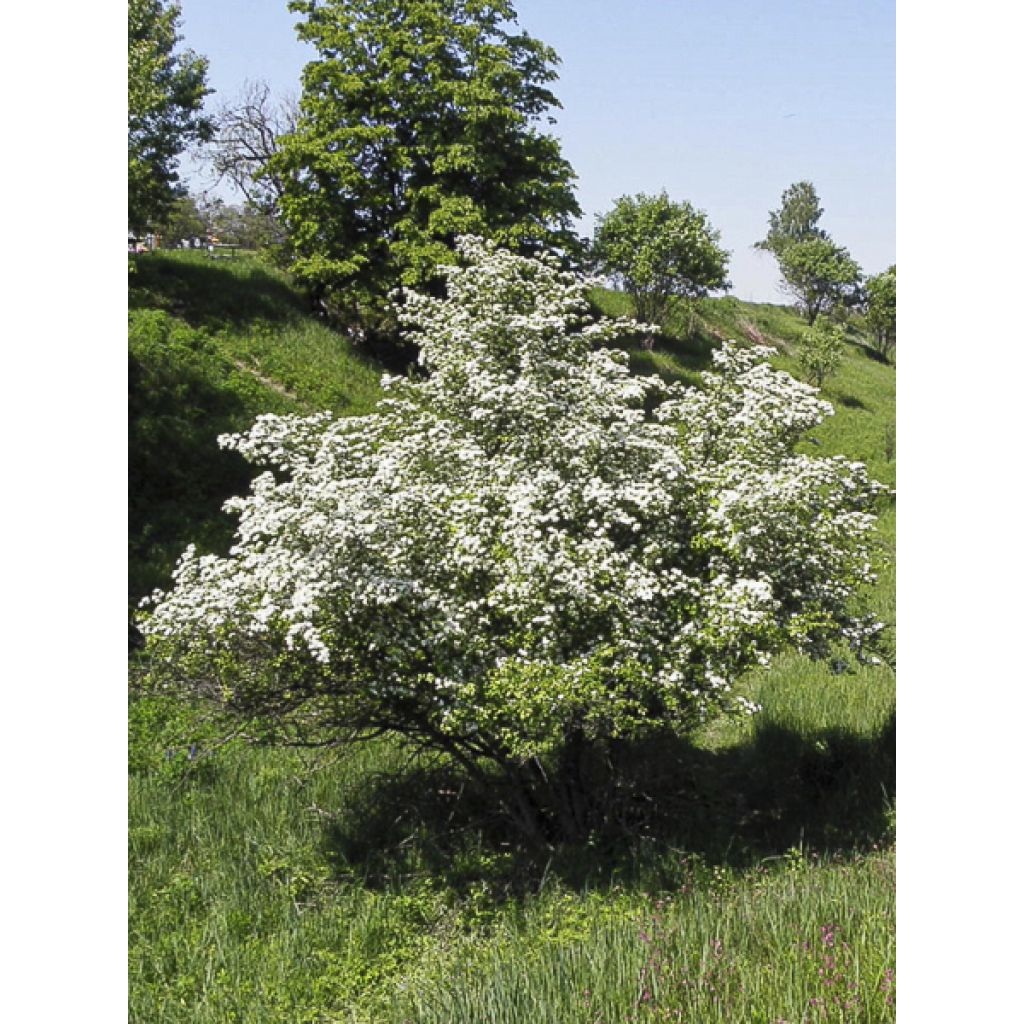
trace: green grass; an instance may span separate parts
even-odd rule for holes
[[[660,824],[608,848],[554,850],[546,859],[503,843],[480,794],[459,796],[443,772],[409,766],[397,744],[383,739],[314,769],[296,753],[228,747],[195,762],[157,757],[134,772],[130,782],[130,969],[132,1020],[149,1022],[294,1021],[598,1021],[678,1019],[712,1021],[804,1019],[811,1001],[833,994],[816,971],[826,962],[820,930],[835,925],[837,941],[848,943],[838,967],[849,1012],[820,1019],[872,1022],[893,1020],[880,981],[893,966],[891,811],[880,790],[858,810],[848,796],[851,761],[870,776],[869,758],[885,746],[881,707],[860,718],[855,709],[864,694],[844,701],[837,717],[792,694],[775,704],[768,730],[814,717],[833,730],[844,720],[865,748],[814,753],[814,741],[760,749],[742,742],[716,748],[721,763],[705,765],[696,795],[667,801],[675,812],[699,812],[695,821]],[[867,821],[866,804],[880,821],[875,835],[854,843],[848,833],[822,856],[800,835],[808,821],[825,814],[840,831]],[[759,807],[774,816],[753,828],[768,844],[739,854],[727,845]],[[707,852],[685,839],[688,827],[706,839],[717,827],[722,834]],[[764,801],[764,786],[793,795],[777,805]],[[138,746],[169,741],[151,730]]]
[[[138,260],[130,278],[129,309],[161,309],[193,328],[204,329],[224,356],[256,379],[262,379],[284,395],[292,411],[301,412],[328,409],[344,414],[370,412],[379,395],[380,365],[341,334],[326,326],[309,312],[307,300],[287,275],[255,255],[243,255],[230,260],[210,261],[203,253],[157,251]]]
[[[812,1019],[879,1022],[895,1019],[888,997],[886,971],[893,967],[891,860],[883,855],[846,862],[808,863],[796,849],[778,866],[764,865],[742,877],[683,859],[692,871],[676,890],[639,898],[621,889],[582,896],[557,890],[526,900],[517,919],[500,919],[485,947],[468,940],[453,943],[440,958],[426,959],[393,1000],[390,1020],[558,1024],[604,1021],[796,1022]]]
[[[286,275],[253,255],[211,262],[203,253],[155,252],[138,258],[129,279],[129,602],[133,607],[141,597],[169,583],[171,569],[185,546],[193,541],[204,551],[224,551],[234,525],[220,510],[226,498],[245,491],[253,472],[236,453],[219,451],[217,436],[247,429],[259,413],[307,413],[327,408],[341,415],[368,413],[378,398],[381,367],[355,348],[348,339],[307,313],[305,300]]]
[[[715,723],[689,739],[638,743],[628,763],[622,826],[579,847],[523,849],[495,810],[492,793],[471,788],[443,762],[411,757],[389,737],[317,759],[291,751],[218,743],[221,728],[167,698],[133,700],[130,706],[129,854],[130,1019],[141,1024],[360,1022],[464,1024],[686,1021],[695,1023],[839,1021],[883,1024],[894,1019],[894,672],[888,667],[830,665],[789,654],[741,684],[765,709],[751,721]],[[288,411],[327,402],[340,412],[363,411],[372,403],[377,371],[344,340],[307,315],[285,276],[253,260],[204,261],[202,254],[153,255],[132,286],[133,334],[144,375],[148,455],[170,451],[171,479],[208,482],[224,464],[191,463],[225,422],[239,425],[261,408]],[[806,451],[860,458],[883,483],[896,481],[885,432],[894,419],[895,372],[872,357],[852,330],[843,367],[824,389],[836,412],[805,443]],[[721,299],[705,304],[693,336],[678,322],[648,353],[636,338],[627,345],[635,369],[691,382],[709,362],[715,333],[745,338],[750,325],[780,347],[777,363],[795,372],[794,348],[803,324],[788,310]],[[161,497],[182,542],[216,521],[206,505],[189,506],[182,488]],[[894,570],[890,564],[865,599],[888,621],[894,621]],[[894,547],[895,510],[889,506],[880,521],[883,547]],[[625,297],[599,292],[594,300],[609,312],[628,313]]]

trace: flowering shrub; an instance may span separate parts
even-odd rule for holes
[[[448,298],[407,294],[400,313],[427,372],[416,379],[385,377],[385,396],[369,417],[262,415],[248,433],[220,439],[266,471],[226,507],[240,516],[235,544],[227,558],[184,552],[170,593],[156,593],[142,624],[155,663],[239,714],[261,718],[290,739],[323,744],[347,735],[392,729],[427,747],[447,751],[473,774],[490,761],[517,785],[508,809],[529,833],[583,829],[588,814],[577,768],[586,747],[668,726],[686,730],[716,713],[750,714],[756,708],[732,690],[738,676],[786,644],[823,656],[839,641],[866,657],[880,625],[853,612],[857,590],[871,579],[872,502],[881,490],[858,463],[793,454],[794,442],[832,410],[810,387],[767,365],[770,349],[723,345],[700,390],[629,375],[626,355],[603,346],[636,325],[589,318],[585,282],[548,260],[520,258],[476,239],[461,240],[462,266],[447,268]]]

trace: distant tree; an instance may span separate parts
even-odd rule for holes
[[[828,238],[827,233],[817,225],[824,212],[814,185],[807,181],[801,181],[792,185],[783,192],[779,210],[769,212],[769,229],[766,238],[755,244],[756,248],[768,251],[778,256],[787,245],[793,242],[802,242]]]
[[[222,241],[229,241],[248,249],[262,249],[273,248],[283,245],[286,239],[280,222],[264,209],[248,201],[242,204],[224,205],[219,211],[215,223],[215,232]]]
[[[591,254],[598,267],[615,278],[634,301],[636,318],[647,323],[662,324],[676,296],[689,300],[706,296],[710,291],[727,287],[728,254],[719,244],[720,234],[711,225],[706,214],[696,209],[688,202],[672,202],[664,191],[655,197],[642,194],[620,197],[609,214],[598,215]]]
[[[866,302],[866,321],[873,338],[875,348],[887,361],[894,352],[896,343],[896,268],[893,264],[884,272],[869,278],[865,284]]]
[[[190,242],[196,237],[205,238],[209,230],[208,221],[195,196],[185,195],[174,201],[165,219],[162,234],[162,242],[165,247],[177,247],[183,240]]]
[[[555,78],[555,51],[516,28],[512,0],[293,0],[289,9],[304,16],[297,33],[320,53],[305,69],[296,129],[281,139],[267,173],[283,182],[281,209],[294,251],[292,270],[318,294],[345,300],[364,324],[397,284],[441,288],[438,265],[452,262],[454,238],[466,232],[490,238],[525,254],[545,248],[566,249],[576,244],[571,219],[581,214],[571,186],[575,176],[556,139],[539,130],[536,123],[559,103],[547,87]]]
[[[796,298],[803,314],[812,326],[819,314],[842,310],[854,297],[861,277],[860,268],[847,251],[826,237],[786,244],[776,255],[782,273],[784,290]]]
[[[188,50],[175,52],[181,38],[176,31],[181,7],[163,0],[129,0],[128,94],[128,220],[132,228],[143,229],[161,224],[183,190],[178,184],[177,157],[191,142],[208,140],[213,125],[199,113],[204,97],[211,92],[206,86],[207,61]]]
[[[836,374],[842,362],[844,333],[843,328],[832,321],[821,318],[805,332],[800,342],[799,362],[812,383],[820,389],[826,380]]]
[[[272,171],[269,164],[279,149],[281,138],[294,132],[298,122],[298,103],[293,97],[275,101],[266,82],[245,82],[238,98],[222,106],[215,116],[216,131],[208,151],[211,166],[221,180],[225,180],[241,193],[250,206],[276,218],[280,216],[280,200],[284,190],[284,182],[280,174]]]

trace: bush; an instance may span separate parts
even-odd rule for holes
[[[880,490],[858,462],[793,454],[797,439],[831,410],[810,387],[766,365],[767,349],[724,346],[699,390],[629,375],[625,354],[602,346],[637,325],[589,318],[584,281],[558,270],[554,260],[520,258],[476,239],[461,240],[462,267],[447,269],[448,299],[407,294],[401,314],[427,373],[416,379],[385,378],[386,395],[373,415],[357,418],[262,416],[248,433],[221,441],[267,469],[232,506],[241,519],[229,557],[183,555],[172,591],[159,595],[143,626],[160,678],[181,682],[239,716],[262,718],[267,734],[292,742],[327,743],[389,729],[450,756],[480,781],[495,769],[506,784],[495,796],[531,839],[582,835],[598,815],[579,769],[596,746],[614,762],[617,741],[670,728],[682,732],[718,713],[748,715],[756,709],[733,689],[738,676],[789,644],[823,657],[840,641],[867,658],[880,625],[854,610],[857,588],[871,580],[872,505]]]
[[[710,291],[727,287],[728,254],[719,244],[720,235],[710,224],[706,214],[693,208],[689,202],[675,203],[663,192],[657,196],[621,196],[610,213],[598,217],[592,255],[598,266],[618,281],[633,300],[636,316],[645,323],[663,325],[674,298],[678,297],[690,305],[689,313],[692,320],[693,300],[707,296]]]
[[[887,271],[869,278],[865,287],[867,302],[866,323],[871,332],[875,350],[888,362],[894,352],[896,344],[896,269],[894,264]]]
[[[800,344],[799,361],[801,366],[815,386],[821,388],[827,378],[835,375],[842,361],[844,332],[841,326],[833,322],[819,319],[815,325],[805,332]]]

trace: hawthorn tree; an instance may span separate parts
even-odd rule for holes
[[[891,358],[896,346],[896,268],[893,264],[884,272],[869,278],[865,284],[866,304],[866,323],[872,334],[875,349],[887,360]]]
[[[642,194],[621,197],[610,212],[597,218],[592,254],[598,267],[615,278],[632,298],[637,318],[644,323],[662,324],[675,297],[691,300],[705,296],[711,291],[727,287],[728,253],[719,245],[720,233],[712,228],[706,214],[696,209],[688,202],[672,202],[664,191],[655,197]]]
[[[128,224],[138,230],[160,225],[184,190],[178,185],[177,157],[190,143],[210,139],[212,123],[200,113],[204,98],[211,91],[206,86],[207,61],[190,50],[177,51],[181,38],[176,32],[181,8],[164,0],[129,0],[128,67]]]
[[[196,692],[290,743],[330,744],[388,729],[431,751],[443,751],[483,784],[504,779],[495,796],[532,841],[585,834],[602,812],[581,768],[588,750],[614,756],[616,742],[667,728],[683,732],[718,714],[748,715],[757,709],[734,688],[742,673],[789,645],[822,657],[843,643],[868,659],[881,624],[857,610],[857,590],[870,580],[875,497],[881,492],[860,463],[793,453],[798,439],[832,410],[810,387],[767,365],[768,349],[723,345],[699,389],[629,374],[626,354],[603,345],[637,325],[589,317],[586,281],[560,270],[555,258],[525,259],[475,238],[459,243],[462,266],[446,268],[447,298],[409,293],[400,311],[427,373],[416,378],[384,377],[386,396],[368,417],[262,415],[248,433],[220,439],[264,470],[228,508],[240,517],[233,549],[225,558],[186,550],[169,593],[157,593],[142,622],[157,683]]]
[[[289,9],[305,16],[297,34],[318,49],[320,56],[305,67],[296,129],[279,140],[279,150],[268,164],[270,174],[282,182],[281,208],[294,250],[293,271],[314,290],[366,325],[395,286],[436,287],[441,281],[436,267],[452,258],[454,238],[466,232],[492,238],[524,254],[548,247],[568,249],[576,244],[571,223],[580,212],[571,183],[575,177],[556,140],[537,126],[559,102],[547,87],[557,76],[555,51],[517,28],[512,0],[293,0]]]

